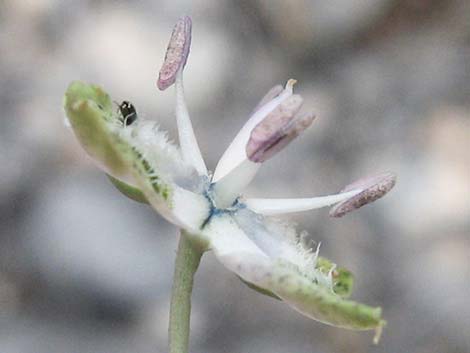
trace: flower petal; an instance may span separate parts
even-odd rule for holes
[[[80,82],[73,82],[69,87],[65,95],[65,109],[73,130],[80,143],[97,164],[108,174],[122,182],[141,190],[145,197],[153,207],[167,219],[190,232],[197,232],[209,213],[209,203],[201,194],[190,191],[197,186],[188,184],[189,177],[185,178],[186,174],[192,174],[193,168],[186,168],[184,164],[178,157],[178,152],[175,147],[170,145],[163,134],[155,128],[155,124],[143,121],[136,125],[126,126],[119,120],[119,116],[113,111],[111,99],[101,88]],[[187,184],[187,188],[180,187],[176,181]]]
[[[280,235],[273,234],[272,239],[268,239],[268,235],[258,227],[262,227],[261,223],[255,220],[256,226],[249,225],[248,214],[243,215],[241,220],[236,218],[237,211],[234,216],[229,214],[222,214],[214,216],[210,221],[204,231],[216,256],[226,268],[234,272],[244,281],[256,287],[280,298],[286,303],[307,317],[335,326],[359,330],[380,329],[385,323],[381,317],[381,309],[367,306],[343,298],[350,292],[352,280],[348,271],[340,270],[344,277],[333,280],[333,284],[341,283],[337,293],[321,281],[312,280],[310,274],[304,273],[302,268],[296,264],[287,260],[289,256],[283,257],[293,249],[282,249],[288,242],[281,239],[276,240]],[[326,259],[322,259],[315,265],[319,271],[337,276],[334,272],[334,265]],[[252,227],[253,235],[245,230],[247,226]],[[253,234],[260,230],[262,234]],[[287,239],[292,235],[285,234]],[[271,240],[273,244],[267,244]]]
[[[368,330],[372,329],[379,330],[385,323],[381,316],[381,309],[372,307],[345,299],[320,285],[312,282],[290,266],[272,260],[244,253],[230,253],[218,258],[224,265],[246,281],[273,293],[296,310],[309,318],[331,325],[344,328],[359,330]]]
[[[210,247],[215,252],[216,256],[221,257],[234,252],[237,253],[244,253],[249,255],[253,255],[261,257],[267,257],[248,237],[231,215],[227,213],[213,215],[202,232],[210,241]]]

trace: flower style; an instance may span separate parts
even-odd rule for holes
[[[189,234],[192,241],[214,252],[219,261],[252,288],[281,300],[304,315],[327,324],[350,329],[364,330],[375,329],[378,334],[385,323],[381,316],[381,309],[371,307],[346,299],[351,292],[352,276],[347,270],[340,268],[328,260],[318,256],[319,247],[312,249],[305,245],[303,232],[299,235],[292,226],[268,216],[310,210],[333,205],[329,216],[338,217],[384,196],[395,185],[395,176],[391,173],[384,173],[361,179],[349,185],[337,194],[323,197],[292,199],[259,199],[241,197],[242,192],[255,176],[262,164],[286,146],[312,124],[314,117],[312,113],[299,113],[304,99],[292,91],[296,80],[288,80],[285,87],[278,85],[272,88],[260,102],[221,158],[213,174],[208,172],[197,143],[186,106],[183,89],[183,70],[189,54],[191,35],[191,19],[183,16],[176,24],[172,34],[157,84],[161,91],[175,84],[176,92],[176,115],[180,147],[176,147],[159,128],[157,123],[139,118],[130,121],[113,107],[110,97],[99,87],[79,82],[72,82],[65,95],[65,109],[74,133],[86,151],[110,177],[115,186],[129,197],[149,204],[165,218]]]

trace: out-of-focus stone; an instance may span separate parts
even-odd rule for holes
[[[284,44],[298,52],[304,51],[307,47],[326,46],[340,42],[344,44],[355,34],[371,25],[386,9],[390,0],[362,0],[358,1],[350,0],[336,0],[328,1],[316,0],[312,1],[298,0],[291,1],[275,0],[258,0],[264,18],[269,22],[270,26]]]
[[[75,291],[91,302],[105,300],[110,304],[119,303],[138,307],[147,301],[158,296],[160,292],[168,293],[171,284],[173,257],[173,248],[176,244],[176,230],[163,221],[149,222],[149,218],[144,216],[152,213],[151,209],[121,197],[107,181],[105,176],[100,180],[78,173],[67,173],[56,179],[51,179],[33,205],[31,216],[27,224],[28,234],[24,240],[26,249],[31,250],[22,255],[25,268],[40,274],[45,281],[47,290],[72,294]],[[74,304],[74,298],[70,298],[70,304]]]

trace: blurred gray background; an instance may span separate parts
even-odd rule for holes
[[[307,106],[317,114],[317,121],[305,135],[264,166],[247,194],[260,197],[296,197],[331,193],[364,174],[387,170],[396,171],[400,180],[391,194],[376,204],[340,219],[329,219],[326,209],[290,217],[322,244],[322,254],[351,269],[357,277],[353,298],[383,308],[388,323],[379,346],[372,346],[372,334],[342,330],[311,321],[278,302],[249,290],[209,254],[203,258],[194,291],[191,352],[269,353],[372,352],[470,352],[470,1],[376,0],[137,1],[3,0],[0,4],[0,353],[54,353],[165,352],[171,279],[178,232],[151,209],[121,196],[93,165],[63,122],[62,96],[69,82],[78,79],[100,84],[117,100],[132,100],[141,116],[156,120],[176,139],[172,89],[159,93],[155,83],[174,21],[184,13],[193,16],[193,45],[185,76],[188,103],[199,142],[211,169],[261,97],[273,85],[294,77],[299,80],[296,91],[304,96]]]

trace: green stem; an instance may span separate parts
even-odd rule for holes
[[[192,244],[186,232],[181,231],[180,239],[176,258],[171,301],[169,327],[169,343],[170,353],[188,353],[188,348],[190,328],[191,300],[191,296],[194,276],[200,262],[203,250]]]

